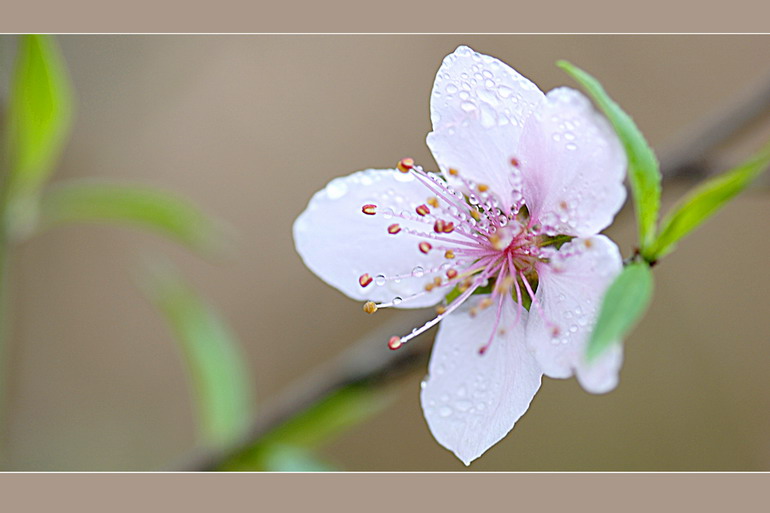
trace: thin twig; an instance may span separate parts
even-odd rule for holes
[[[426,340],[417,340],[396,351],[388,351],[384,342],[391,335],[402,331],[404,326],[419,325],[433,317],[432,311],[406,313],[374,330],[308,377],[297,382],[262,411],[246,435],[231,446],[220,450],[201,449],[187,456],[172,468],[190,471],[215,470],[250,447],[263,436],[301,412],[344,387],[355,384],[379,385],[417,369],[425,369],[430,347]],[[699,179],[709,174],[708,157],[711,152],[756,120],[770,108],[770,78],[760,86],[727,107],[708,116],[683,132],[663,155],[661,168],[665,180],[678,179]]]

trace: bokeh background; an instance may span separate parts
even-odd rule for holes
[[[136,271],[144,254],[166,254],[227,318],[243,343],[259,403],[264,402],[395,315],[366,316],[359,307],[306,270],[293,248],[291,225],[313,193],[334,177],[370,167],[388,167],[408,155],[429,168],[435,166],[423,140],[430,129],[428,105],[433,78],[442,58],[462,43],[506,61],[546,90],[572,82],[553,62],[564,57],[596,75],[663,155],[691,126],[770,79],[770,36],[251,36],[59,36],[78,99],[76,124],[55,178],[101,176],[164,187],[188,197],[228,223],[237,235],[237,247],[227,259],[206,260],[153,236],[126,229],[90,225],[70,226],[45,233],[25,244],[15,256],[8,406],[3,427],[4,467],[17,470],[150,470],[167,468],[195,447],[195,424],[185,368],[169,328],[137,288]],[[770,275],[768,271],[770,191],[764,179],[680,245],[680,249],[656,267],[656,295],[650,312],[628,340],[620,387],[606,396],[587,395],[574,380],[548,380],[512,433],[473,465],[470,470],[770,470]],[[463,470],[463,465],[433,440],[422,417],[418,397],[423,369],[396,383],[396,399],[389,408],[343,434],[321,451],[324,458],[346,470]],[[767,117],[709,156],[709,163],[726,169],[770,138]],[[636,233],[628,204],[608,233],[628,256]],[[0,71],[5,96],[15,38],[3,35]],[[681,180],[665,185],[664,202],[667,207],[694,183]],[[414,343],[431,344],[432,333]]]

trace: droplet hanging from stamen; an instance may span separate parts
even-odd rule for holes
[[[372,204],[365,204],[367,205],[363,205],[362,210],[363,213],[367,215],[375,215],[376,213],[376,205]]]
[[[367,273],[365,273],[359,277],[359,284],[361,287],[365,287],[369,285],[373,280],[371,276]]]

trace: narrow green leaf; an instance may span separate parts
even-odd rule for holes
[[[262,465],[258,468],[253,468],[249,470],[259,470],[279,472],[313,472],[331,471],[338,470],[328,463],[319,459],[317,456],[307,449],[281,444],[275,444],[265,451]]]
[[[381,411],[392,402],[393,393],[355,383],[334,392],[320,402],[315,404],[262,437],[250,447],[223,464],[220,470],[250,470],[263,468],[267,457],[273,447],[281,445],[304,449],[316,449],[334,437]]]
[[[146,286],[147,294],[169,323],[181,348],[192,383],[199,421],[200,434],[203,442],[217,447],[230,442],[244,433],[253,415],[252,381],[237,341],[220,315],[213,309],[168,265],[154,264],[150,270]]]
[[[761,173],[770,167],[770,146],[769,144],[748,160],[732,170],[708,180],[696,187],[677,203],[663,220],[658,238],[650,251],[650,261],[655,260],[664,256],[674,249],[678,241],[700,225],[754,181]]]
[[[630,116],[623,111],[607,94],[599,82],[586,72],[566,61],[560,61],[556,64],[565,71],[584,88],[609,120],[621,141],[627,154],[628,162],[628,174],[633,196],[639,232],[639,243],[642,253],[653,244],[660,207],[661,185],[661,176],[657,159],[654,153]]]
[[[72,93],[64,62],[55,42],[51,36],[29,35],[20,37],[15,72],[12,81],[9,104],[7,150],[10,168],[7,193],[11,199],[33,193],[45,182],[50,175],[64,145],[69,131],[72,114]]]
[[[596,323],[587,347],[587,356],[589,360],[594,359],[614,343],[621,343],[623,338],[643,315],[648,307],[652,296],[653,286],[652,272],[647,262],[638,262],[627,265],[606,291]]]
[[[156,188],[138,185],[125,185],[102,181],[81,179],[67,181],[46,190],[41,200],[39,230],[70,222],[116,222],[150,229],[197,250],[210,251],[217,249],[222,245],[220,225],[207,217],[190,201]]]

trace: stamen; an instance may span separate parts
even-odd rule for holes
[[[359,277],[359,283],[361,287],[365,287],[372,283],[373,279],[367,272]]]
[[[410,158],[401,159],[397,165],[397,169],[403,173],[407,173],[414,168],[415,163],[414,159]]]
[[[368,314],[372,314],[376,312],[378,308],[377,307],[375,303],[371,301],[367,301],[363,306],[363,310]]]
[[[376,213],[376,205],[372,204],[367,204],[362,207],[362,212],[367,215],[375,215]]]
[[[393,235],[398,233],[402,230],[401,229],[400,225],[396,223],[397,224],[391,224],[387,229],[388,233]]]

